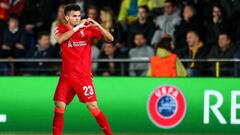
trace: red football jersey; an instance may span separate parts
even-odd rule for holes
[[[100,30],[96,27],[92,26],[89,26],[81,28],[72,35],[70,39],[66,41],[61,44],[62,54],[62,62],[61,77],[73,78],[86,77],[92,77],[92,45],[92,38],[95,38],[100,39],[102,35]],[[59,25],[56,29],[55,34],[58,34],[67,32],[70,29],[65,25]]]

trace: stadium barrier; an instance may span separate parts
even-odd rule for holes
[[[229,62],[234,63],[232,69],[227,69],[229,70],[233,70],[234,76],[239,76],[240,64],[239,66],[240,60],[240,59],[236,58],[232,58],[234,59],[193,59],[181,59],[181,62],[185,63],[196,62],[200,62],[215,63],[215,76],[217,77],[221,77],[219,76],[220,72],[220,62],[224,62],[229,63]],[[126,68],[127,68],[125,64],[126,63],[149,63],[150,61],[150,59],[146,57],[141,57],[143,58],[122,59],[93,59],[92,61],[93,63],[110,62],[119,62],[121,67],[120,68],[121,75],[124,76]],[[5,62],[12,63],[20,63],[37,62],[46,62],[55,63],[59,63],[63,60],[59,59],[0,59],[0,64]],[[11,64],[11,67],[14,72],[14,64]],[[49,69],[49,68],[45,70],[54,71],[57,69]],[[0,72],[1,70],[1,65],[0,67]],[[203,69],[206,70],[210,70],[208,69]],[[42,70],[41,68],[40,70]]]
[[[99,105],[102,110],[108,118],[114,132],[121,132],[162,133],[209,133],[236,134],[240,134],[239,128],[240,124],[240,78],[166,78],[124,77],[95,77],[94,79]],[[52,126],[53,110],[54,106],[53,99],[53,95],[58,81],[58,77],[0,77],[0,132],[5,131],[50,131]],[[65,127],[64,131],[69,132],[100,132],[100,129],[84,104],[80,104],[76,96],[67,108],[65,114]]]

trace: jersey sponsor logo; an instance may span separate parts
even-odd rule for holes
[[[180,90],[173,86],[169,85],[163,85],[154,90],[152,94],[150,95],[149,100],[147,105],[147,109],[150,120],[157,126],[161,128],[166,128],[164,129],[172,128],[178,125],[183,119],[185,115],[186,109],[186,101],[184,96]]]
[[[86,46],[87,44],[87,42],[85,41],[71,42],[69,39],[68,44],[68,46],[69,48],[82,46]]]

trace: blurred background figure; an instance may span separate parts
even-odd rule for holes
[[[48,32],[44,31],[40,32],[39,32],[37,40],[38,41],[36,46],[28,51],[26,58],[31,59],[44,59],[55,58],[56,54],[54,53],[56,53],[51,44],[50,43],[50,36]],[[25,63],[27,70],[25,73],[25,75],[50,75],[55,74],[52,72],[54,72],[52,68],[54,68],[53,67],[52,63],[47,62],[43,62],[39,61],[40,62],[27,62]]]
[[[103,62],[99,63],[97,74],[101,76],[120,76],[121,74],[121,63],[117,62]],[[111,43],[107,42],[103,44],[103,50],[100,55],[99,58],[101,59],[105,59],[112,60],[118,58],[123,58],[123,57],[120,51],[118,51],[114,43]]]
[[[0,57],[3,58],[11,59],[14,58],[23,58],[25,55],[28,48],[26,42],[26,35],[24,29],[22,29],[19,25],[19,20],[16,15],[12,15],[9,17],[8,26],[8,27],[4,29],[0,38],[1,38],[0,53]],[[2,63],[6,66],[2,66],[6,68],[10,66],[10,71],[7,71],[8,73],[5,72],[4,74],[14,74],[18,75],[21,74],[20,68],[23,68],[23,64],[21,63],[9,64],[11,65],[4,63],[6,64]],[[16,67],[15,68],[15,71],[12,71],[12,66]],[[5,70],[6,72],[6,69]]]
[[[19,25],[19,21],[16,15],[11,15],[8,22],[8,27],[3,31],[3,35],[1,36],[2,40],[1,50],[1,54],[3,58],[7,58],[10,57],[15,58],[19,58],[23,57],[25,53],[27,48],[26,43],[26,36],[24,31]]]
[[[191,62],[187,64],[187,68],[188,76],[204,76],[205,70],[207,69],[206,64],[207,63],[201,62],[196,62],[193,60],[200,59],[206,59],[206,58],[208,51],[203,42],[204,41],[201,41],[199,36],[197,32],[193,31],[189,31],[187,34],[187,42],[188,48],[183,51],[182,52],[180,55],[181,58],[192,59],[192,62]]]
[[[146,38],[146,44],[151,45],[151,40],[155,30],[155,25],[151,19],[150,19],[148,15],[149,15],[149,10],[147,6],[142,6],[138,7],[138,15],[137,20],[132,23],[129,27],[128,34],[127,46],[128,48],[135,47],[131,45],[134,43],[134,36],[136,33],[137,32],[142,32]]]
[[[205,23],[205,41],[206,45],[210,47],[209,48],[217,44],[218,38],[219,33],[222,31],[230,32],[231,26],[231,25],[226,19],[225,13],[221,5],[215,4],[217,5],[213,5],[212,10],[212,17],[210,21]]]
[[[151,57],[150,64],[147,74],[147,76],[158,77],[183,77],[187,76],[187,72],[185,68],[181,62],[177,55],[173,50],[174,50],[174,46],[172,43],[172,39],[170,38],[163,38],[157,45],[155,49],[155,56]]]
[[[52,22],[51,28],[50,39],[52,45],[54,46],[58,43],[57,42],[54,37],[55,32],[54,34],[56,28],[58,25],[62,25],[66,23],[64,14],[64,8],[65,4],[60,4],[58,8],[57,15],[56,19]]]
[[[129,53],[129,57],[130,59],[137,58],[149,58],[153,56],[154,55],[154,51],[153,48],[146,44],[146,40],[143,33],[139,32],[135,34],[134,39],[135,48],[130,49]],[[132,76],[145,76],[149,65],[148,63],[130,63],[129,68],[129,75]]]
[[[122,47],[123,39],[123,31],[120,24],[117,21],[115,17],[114,19],[115,14],[114,16],[112,9],[109,7],[104,7],[104,8],[100,10],[100,24],[113,35],[115,40],[114,42],[116,43],[117,47]]]
[[[99,18],[98,11],[97,7],[94,5],[90,5],[92,6],[89,6],[87,10],[87,14],[86,18],[90,18],[94,19],[94,20],[99,22]]]
[[[161,38],[165,37],[169,37],[173,38],[173,35],[175,30],[175,26],[179,24],[181,20],[179,13],[179,9],[176,6],[174,0],[166,0],[164,6],[164,14],[157,17],[155,21],[156,27],[157,25],[157,30],[155,30],[151,43],[153,45],[158,43],[161,39]]]
[[[203,22],[198,18],[196,10],[194,6],[192,5],[186,5],[183,10],[182,16],[183,16],[182,20],[181,20],[180,24],[179,24],[175,27],[174,36],[175,51],[179,53],[185,48],[187,48],[186,36],[188,31],[192,30],[197,31],[201,36],[203,29],[202,30],[203,24]]]
[[[229,35],[225,32],[220,32],[218,38],[218,44],[212,47],[211,51],[210,52],[208,57],[210,58],[221,59],[234,58],[234,55],[237,53],[238,49],[232,42]],[[234,63],[232,62],[219,62],[220,68],[219,76],[233,76],[234,74],[233,70],[230,68],[234,67]],[[211,70],[213,75],[215,75],[216,68],[215,63],[213,63],[210,68]]]

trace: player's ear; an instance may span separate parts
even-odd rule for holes
[[[69,16],[67,14],[65,17],[66,22],[67,21],[69,21]]]

